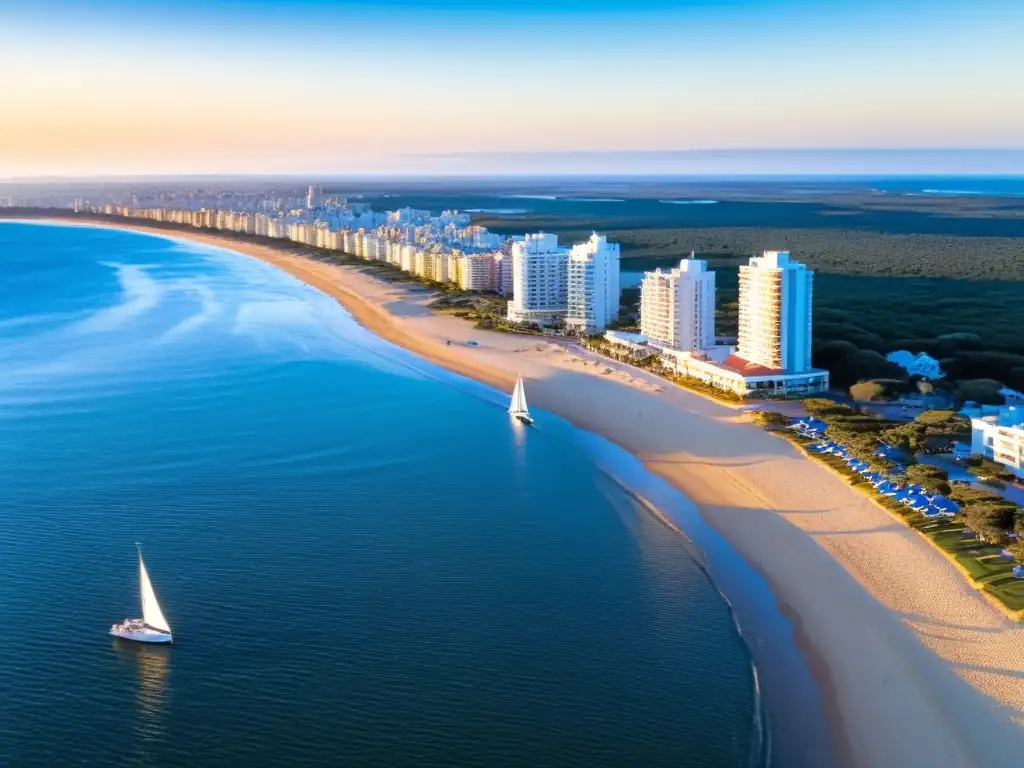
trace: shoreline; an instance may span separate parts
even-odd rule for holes
[[[911,529],[954,567],[971,587],[996,610],[1012,621],[1019,623],[1024,621],[1024,610],[1015,610],[1011,608],[997,597],[986,590],[984,583],[979,581],[960,563],[956,559],[954,555],[938,546],[922,531],[915,529]],[[879,497],[875,494],[865,491],[865,495],[877,506],[884,511],[894,520],[902,524],[907,524],[897,513],[881,504]],[[818,462],[836,476],[849,484],[848,480],[840,473],[823,462]],[[805,448],[801,447],[800,451],[812,461],[817,461]]]
[[[899,531],[888,513],[788,444],[745,422],[736,410],[665,382],[663,390],[641,374],[615,370],[614,362],[590,365],[542,337],[521,338],[475,330],[465,321],[432,315],[425,307],[426,292],[372,278],[355,267],[339,266],[297,255],[303,248],[284,240],[283,248],[199,231],[53,215],[25,221],[109,227],[166,236],[223,248],[264,261],[338,300],[367,330],[446,369],[507,392],[523,369],[532,402],[634,455],[645,467],[692,501],[701,516],[769,585],[817,679],[836,746],[845,764],[861,766],[1005,764],[1024,747],[1024,628],[1013,626],[965,582],[953,566],[911,530]]]

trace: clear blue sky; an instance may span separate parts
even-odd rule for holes
[[[40,173],[285,172],[444,172],[506,170],[537,153],[556,153],[562,162],[594,163],[609,153],[637,150],[768,148],[1024,148],[1024,3],[1011,0],[731,0],[568,2],[356,2],[239,0],[104,2],[38,0],[0,7],[0,105],[0,176]]]

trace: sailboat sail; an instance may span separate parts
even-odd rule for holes
[[[162,612],[146,568],[142,558],[141,551],[139,551],[140,589],[143,618],[145,624],[152,628],[170,633],[170,627]]]
[[[529,414],[525,394],[525,390],[521,374],[518,378],[512,395],[511,404],[509,409],[509,413],[515,415],[521,415],[528,416]]]
[[[522,387],[522,381],[521,376],[517,379],[511,398],[510,405],[508,411],[511,415],[517,413],[517,405]]]

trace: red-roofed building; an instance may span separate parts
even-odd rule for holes
[[[735,354],[731,354],[721,363],[724,367],[732,369],[746,376],[767,376],[782,375],[784,371],[778,368],[770,368],[744,359]]]
[[[692,352],[660,347],[661,358],[681,375],[697,379],[717,388],[733,392],[744,397],[782,396],[827,391],[829,384],[828,371],[815,369],[799,373],[786,373],[780,369],[773,369],[747,360],[732,353],[730,348],[718,348]],[[731,352],[718,362],[713,359],[714,353]]]

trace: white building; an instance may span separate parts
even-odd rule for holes
[[[432,267],[429,271],[428,277],[436,282],[445,283],[450,281],[449,268],[449,254],[445,253],[436,252],[432,254]]]
[[[421,277],[425,277],[427,273],[427,263],[429,255],[424,249],[416,249],[413,258],[413,267],[411,272],[417,276]]]
[[[1024,478],[1024,408],[1013,406],[1005,406],[998,409],[997,414],[971,418],[972,434],[971,453],[984,456],[1003,465],[1018,477]]]
[[[620,331],[607,330],[603,333],[603,338],[619,349],[628,352],[634,359],[643,359],[654,354],[660,354],[660,349],[650,345],[648,340],[644,335]]]
[[[376,235],[366,235],[364,242],[365,259],[373,261],[385,260],[386,252],[386,242],[383,238]]]
[[[906,350],[898,350],[887,354],[887,360],[900,366],[911,375],[916,375],[929,380],[941,379],[945,375],[938,361],[926,353],[922,352],[915,355]]]
[[[573,246],[568,257],[566,327],[571,330],[591,334],[602,330],[618,317],[620,293],[620,249],[618,244],[608,243],[606,237],[593,233],[588,241]]]
[[[484,291],[495,291],[496,283],[495,275],[496,269],[495,254],[489,253],[482,254],[464,254],[459,259],[458,281],[460,286],[463,290]]]
[[[403,246],[401,243],[394,241],[388,241],[386,245],[386,259],[390,264],[397,265],[401,265],[401,251]]]
[[[641,286],[640,319],[641,333],[652,341],[668,347],[687,350],[699,350],[712,347],[715,343],[715,273],[708,270],[706,262],[692,258],[681,260],[679,267],[666,272],[659,270],[645,273]]]
[[[748,265],[739,267],[739,329],[737,355],[745,360],[771,370],[789,373],[801,373],[811,370],[811,321],[813,273],[802,264],[790,260],[788,251],[765,251],[763,256],[751,258]]]
[[[721,390],[729,391],[744,398],[775,397],[826,391],[829,386],[829,375],[827,371],[814,369],[799,373],[785,373],[750,362],[729,353],[730,347],[720,346],[699,351],[665,348],[661,350],[662,362],[683,376],[694,378]]]
[[[308,189],[307,198],[307,209],[313,209],[319,207],[322,203],[323,191],[321,186],[314,185],[310,185]]]
[[[416,254],[420,249],[413,245],[407,244],[402,247],[401,256],[401,260],[399,265],[404,272],[414,273],[416,262]]]
[[[564,320],[567,310],[567,273],[568,249],[559,247],[557,236],[543,233],[528,234],[523,240],[514,242],[511,248],[513,280],[513,298],[508,304],[507,318],[510,322],[552,325]]]
[[[513,295],[514,289],[511,251],[509,247],[507,251],[504,249],[495,254],[495,291],[502,296],[508,296]]]

